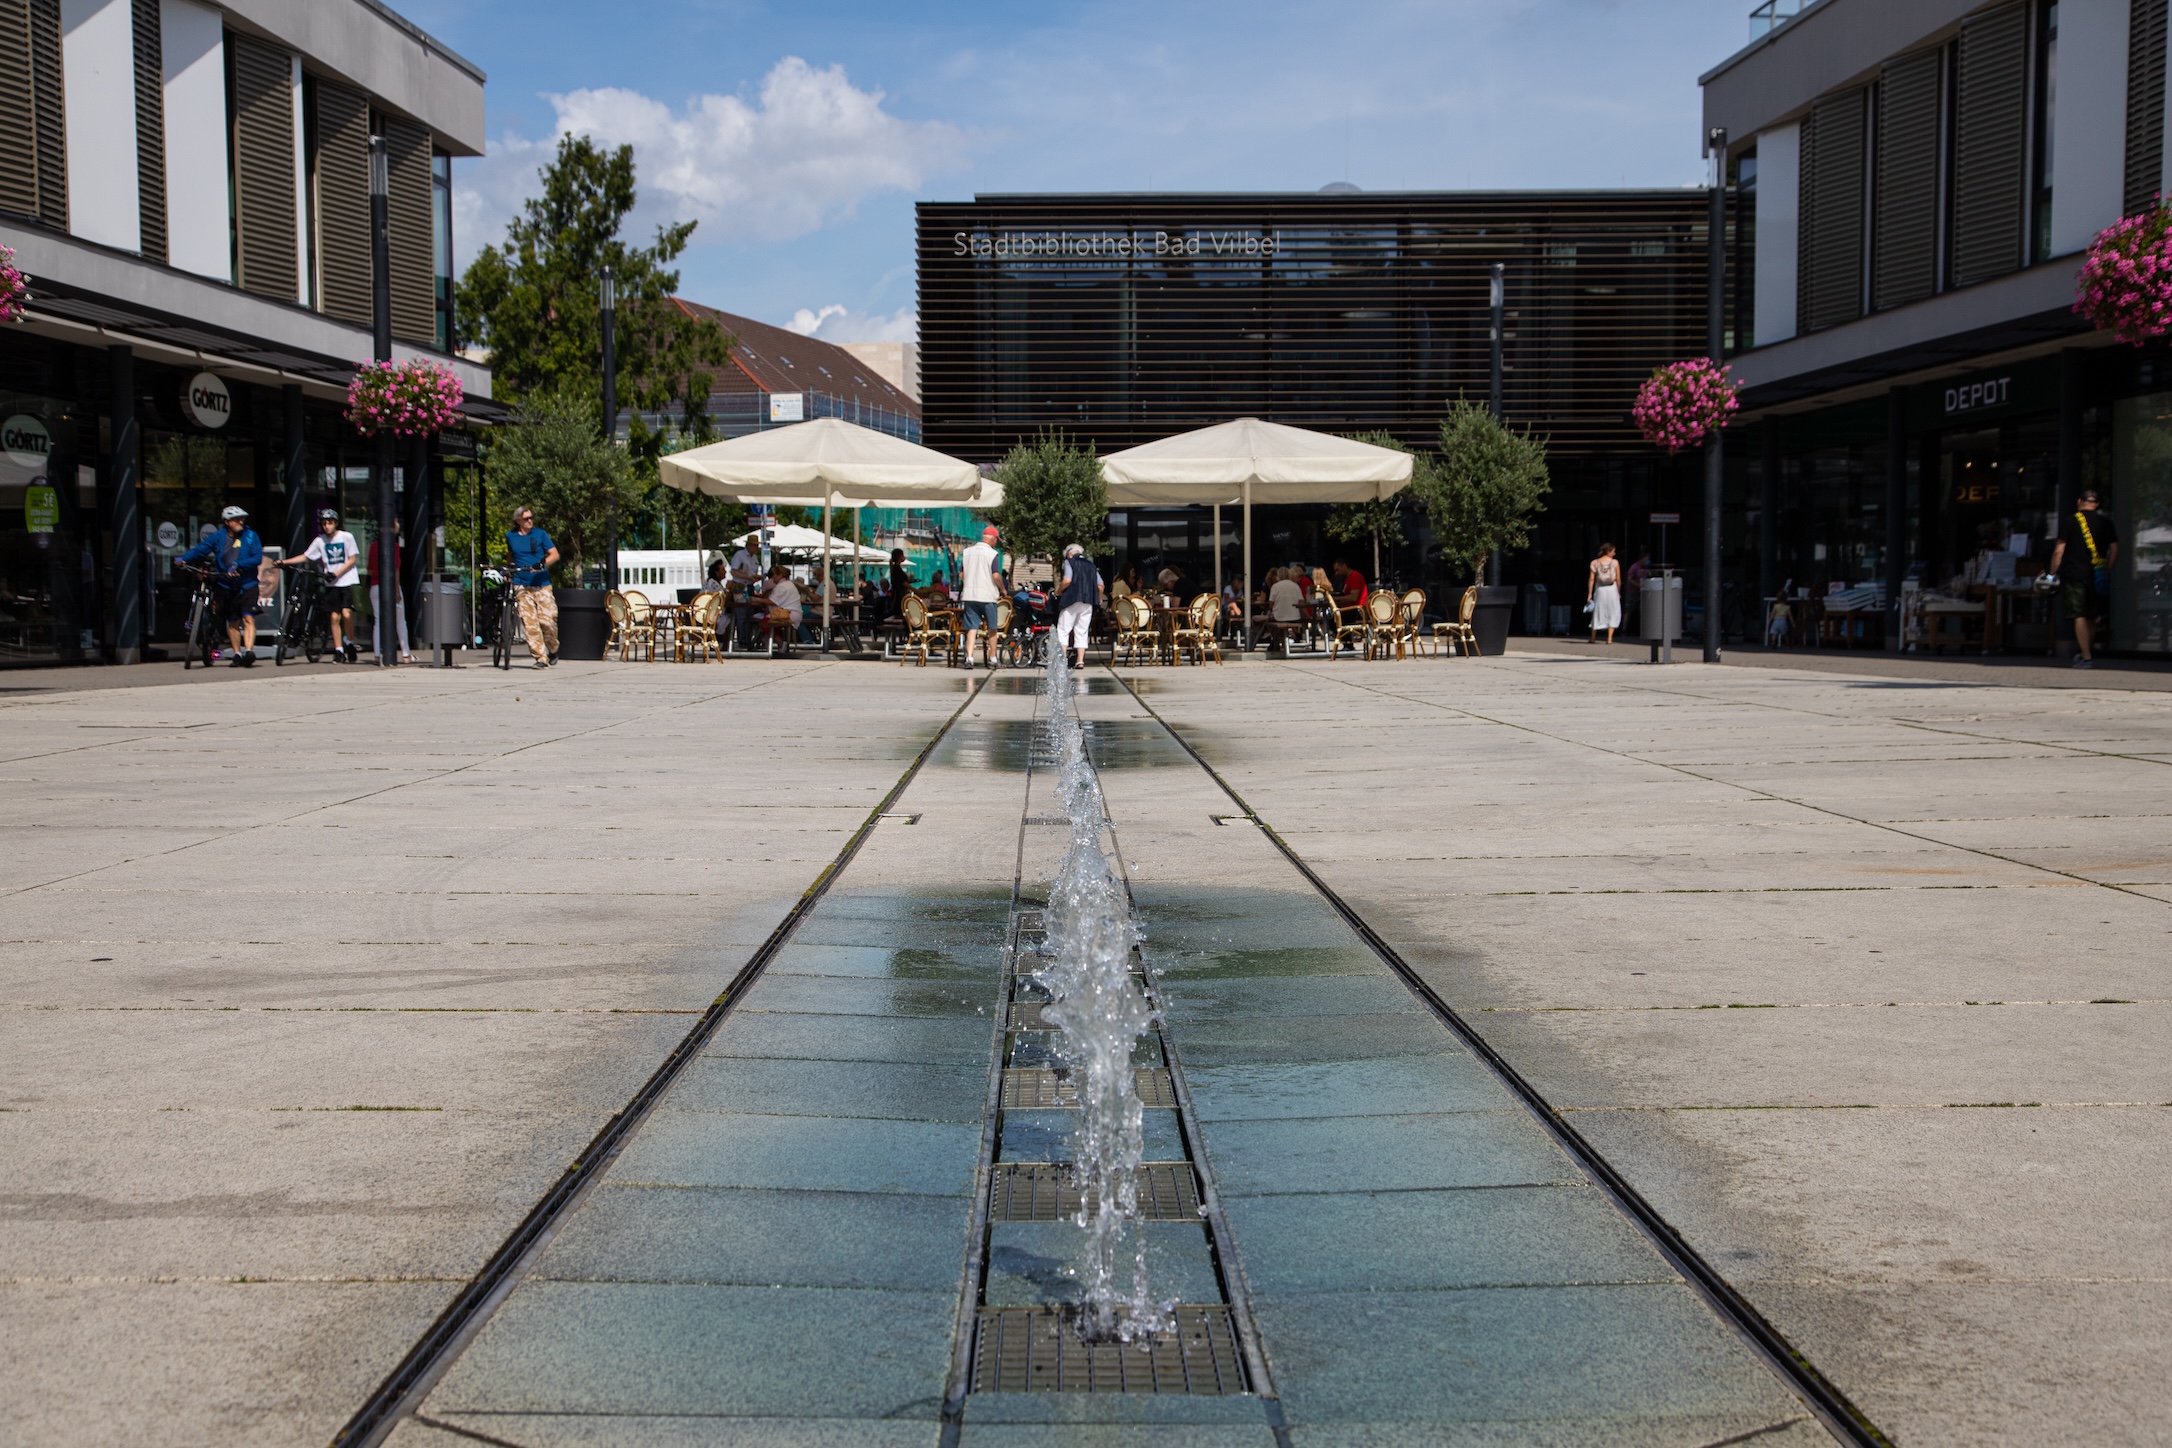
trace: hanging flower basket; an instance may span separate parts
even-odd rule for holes
[[[1699,444],[1738,408],[1737,385],[1727,376],[1729,369],[1706,358],[1696,358],[1662,366],[1641,387],[1631,413],[1644,439],[1675,454]]]
[[[22,320],[25,306],[29,299],[28,279],[14,264],[15,255],[10,247],[0,243],[0,322],[13,322]]]
[[[400,437],[422,436],[442,430],[454,421],[465,394],[460,383],[450,370],[430,361],[360,363],[349,388],[347,415],[350,422],[365,435],[387,432]]]
[[[2172,212],[2160,200],[2147,212],[2123,219],[2099,233],[2091,243],[2079,273],[2074,311],[2119,340],[2139,347],[2172,329]]]

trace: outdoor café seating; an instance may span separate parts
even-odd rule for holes
[[[1422,630],[1427,595],[1423,589],[1413,588],[1403,594],[1400,605],[1400,615],[1397,623],[1399,647],[1407,647],[1412,657],[1419,656],[1428,637]]]
[[[1472,622],[1475,612],[1478,590],[1475,585],[1466,588],[1460,600],[1456,620],[1436,622],[1432,628],[1437,649],[1455,648],[1459,655],[1477,655],[1479,651]]]
[[[700,593],[684,607],[685,613],[674,632],[674,660],[682,662],[689,661],[698,650],[706,662],[719,657],[717,629],[726,597],[722,592]]]
[[[604,651],[607,659],[612,648],[618,649],[620,661],[629,661],[635,649],[641,649],[646,660],[653,661],[655,656],[656,632],[654,613],[645,596],[639,593],[613,590],[605,595],[605,610],[612,629]]]
[[[1141,663],[1141,653],[1151,662],[1156,644],[1152,607],[1143,596],[1128,594],[1114,600],[1113,609],[1116,625],[1112,657],[1117,662]]]
[[[1224,662],[1217,634],[1219,600],[1216,594],[1203,593],[1195,597],[1174,628],[1171,637],[1175,657],[1180,660],[1188,655],[1202,664],[1210,651],[1218,664]]]
[[[909,656],[917,653],[920,666],[926,666],[930,649],[939,645],[948,648],[948,627],[938,623],[925,601],[916,594],[908,592],[899,599],[899,614],[903,623],[903,637],[897,649],[901,666]]]
[[[1337,658],[1345,645],[1353,646],[1362,656],[1369,656],[1371,629],[1369,621],[1356,608],[1344,609],[1329,596],[1322,594],[1315,597],[1316,616],[1327,642],[1330,660]]]
[[[1401,624],[1401,601],[1395,594],[1385,589],[1375,589],[1367,597],[1362,609],[1366,625],[1365,658],[1387,657],[1390,650],[1399,658],[1404,654]]]

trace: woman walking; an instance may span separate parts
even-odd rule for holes
[[[1590,564],[1587,582],[1587,610],[1590,616],[1590,642],[1596,642],[1598,631],[1603,628],[1606,632],[1606,642],[1613,643],[1615,630],[1620,626],[1622,615],[1620,582],[1621,572],[1614,544],[1603,543],[1599,554]]]

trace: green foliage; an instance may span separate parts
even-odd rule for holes
[[[1003,504],[989,514],[1002,531],[1005,548],[1023,557],[1059,560],[1066,545],[1077,542],[1091,555],[1106,557],[1115,551],[1107,538],[1108,497],[1099,459],[1092,445],[1078,446],[1059,431],[1043,431],[1032,442],[1016,445],[997,468],[996,477],[1006,492]]]
[[[1403,494],[1337,505],[1330,508],[1325,523],[1326,534],[1340,542],[1370,541],[1373,555],[1372,584],[1379,584],[1379,558],[1382,547],[1392,547],[1404,541],[1402,525]],[[1350,435],[1353,440],[1407,453],[1411,449],[1386,431]],[[1412,488],[1416,488],[1420,475],[1430,464],[1422,455],[1414,460]]]
[[[561,552],[565,577],[578,580],[582,567],[603,562],[607,513],[614,496],[622,519],[640,506],[641,492],[629,454],[603,440],[599,406],[593,398],[564,389],[532,395],[518,407],[514,423],[496,430],[489,443],[487,460],[493,515],[523,504],[533,509],[538,525],[551,534]]]
[[[1545,437],[1503,426],[1484,408],[1458,398],[1440,426],[1440,450],[1432,466],[1414,475],[1413,487],[1438,536],[1443,558],[1452,571],[1467,572],[1475,583],[1488,557],[1496,551],[1527,546],[1531,519],[1542,510],[1549,487]]]
[[[508,228],[505,242],[477,253],[459,284],[456,310],[461,344],[489,351],[497,398],[514,402],[555,390],[600,398],[601,344],[598,279],[607,264],[616,276],[616,380],[618,405],[634,411],[629,447],[650,465],[665,439],[645,426],[638,415],[677,409],[679,434],[704,441],[711,434],[705,410],[715,369],[726,365],[732,340],[713,320],[693,318],[672,299],[680,275],[666,266],[683,252],[696,223],[689,221],[659,229],[653,246],[630,246],[618,234],[636,200],[635,167],[630,145],[607,152],[585,136],[562,136],[555,159],[539,172],[542,194],[530,197]]]

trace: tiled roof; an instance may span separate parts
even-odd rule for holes
[[[738,379],[728,373],[717,380],[716,392],[745,391],[747,382],[764,393],[822,393],[918,418],[919,404],[841,347],[748,318],[729,314],[679,297],[672,300],[690,316],[712,319],[736,339],[730,356]]]

